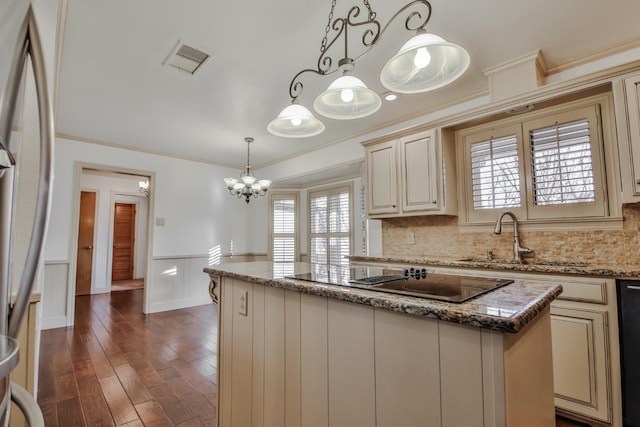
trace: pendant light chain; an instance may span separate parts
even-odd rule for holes
[[[368,20],[371,21],[375,20],[376,16],[376,12],[373,11],[371,6],[369,2],[369,0],[363,0],[364,4],[366,7],[368,11],[369,15]]]
[[[334,11],[336,4],[337,0],[332,0],[332,2],[330,12],[328,18],[327,24],[325,28],[325,33],[321,43],[320,51],[323,55],[327,48],[328,39],[328,35],[330,31],[331,23],[333,19],[334,15]]]

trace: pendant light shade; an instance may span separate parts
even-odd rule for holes
[[[317,135],[323,132],[325,128],[324,124],[319,120],[305,107],[297,103],[297,100],[294,100],[291,105],[284,108],[278,116],[269,124],[267,129],[271,134],[282,137],[297,138],[309,137]]]
[[[378,111],[382,105],[382,101],[378,94],[369,88],[359,79],[350,75],[343,75],[330,84],[327,90],[318,95],[313,104],[314,110],[319,114],[326,117],[339,120],[347,120],[360,118],[368,116]]]
[[[440,88],[454,81],[464,73],[470,64],[470,57],[466,50],[458,45],[447,41],[436,35],[428,33],[419,29],[417,34],[405,43],[394,57],[387,61],[381,72],[380,79],[383,86],[389,90],[399,93],[411,94],[424,92]]]

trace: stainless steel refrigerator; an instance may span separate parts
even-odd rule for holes
[[[53,133],[53,119],[49,99],[42,47],[30,0],[0,0],[0,348],[0,426],[8,426],[11,401],[23,412],[29,426],[44,426],[42,414],[35,400],[25,389],[10,381],[9,376],[19,361],[19,348],[17,339],[35,285],[46,233],[49,211],[52,179]],[[32,113],[25,113],[25,105],[38,105],[37,122],[39,137],[34,141],[25,135],[25,121],[31,122]],[[20,194],[20,182],[26,178],[34,182],[37,174],[37,187],[32,194]],[[16,225],[26,218],[33,217],[33,224],[26,232]],[[20,160],[29,157],[20,155],[28,149],[39,153],[35,160],[25,161]],[[19,196],[34,199],[25,209],[18,201]],[[26,82],[35,81],[35,90],[25,87]],[[33,103],[25,97],[32,93],[36,99]]]

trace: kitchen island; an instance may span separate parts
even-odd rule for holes
[[[220,303],[219,368],[219,426],[451,426],[555,426],[549,305],[561,292],[560,285],[519,280],[462,303],[453,303],[285,278],[287,274],[310,272],[311,264],[297,263],[285,269],[268,262],[224,264],[204,269],[211,277],[212,296]]]

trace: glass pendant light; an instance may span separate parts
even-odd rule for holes
[[[293,138],[299,138],[315,136],[323,132],[325,128],[324,124],[319,120],[305,107],[299,104],[295,98],[291,104],[283,109],[276,119],[271,122],[267,128],[270,133],[277,136]]]
[[[340,61],[340,70],[344,75],[338,78],[323,92],[317,96],[313,104],[314,110],[319,114],[326,117],[339,120],[344,120],[355,119],[368,116],[378,111],[382,105],[382,101],[379,95],[374,91],[370,89],[359,79],[349,74],[353,68],[353,62],[350,58],[345,58]]]
[[[398,93],[411,94],[424,92],[440,88],[454,81],[464,73],[470,64],[470,58],[468,52],[459,45],[449,42],[434,34],[428,33],[423,29],[419,29],[416,35],[406,42],[400,49],[397,54],[388,61],[383,68],[380,75],[380,81],[385,88]]]

